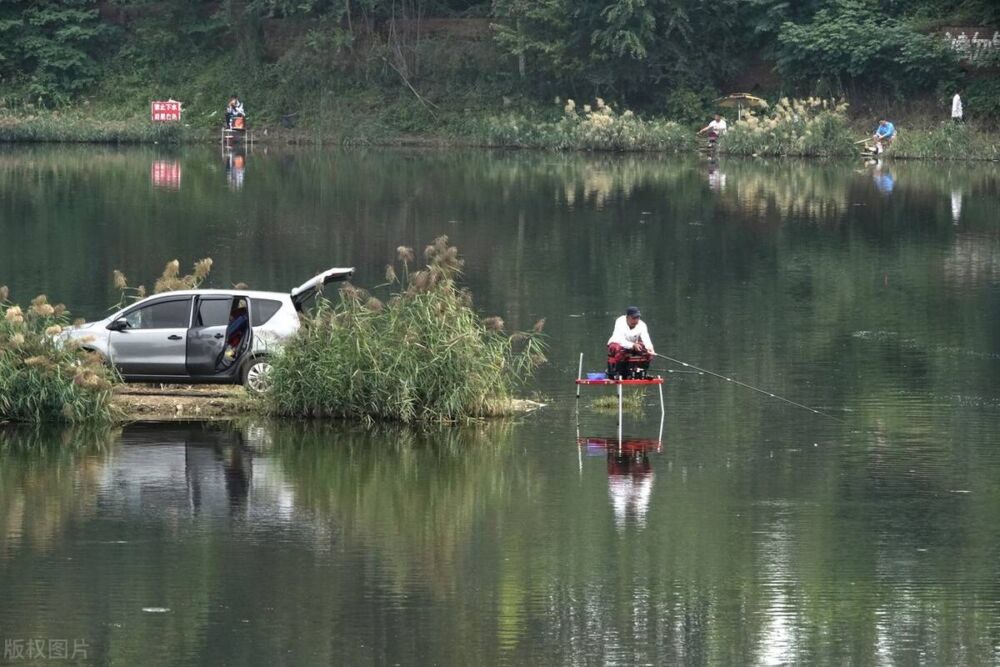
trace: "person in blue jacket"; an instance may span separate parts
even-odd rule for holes
[[[896,136],[896,132],[894,124],[885,119],[880,119],[879,124],[872,137],[875,143],[875,150],[876,154],[880,154],[892,144]]]

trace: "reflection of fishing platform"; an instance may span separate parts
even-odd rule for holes
[[[623,386],[657,386],[661,411],[661,419],[660,428],[661,434],[665,415],[665,410],[662,387],[664,380],[660,376],[640,379],[604,378],[583,377],[582,367],[583,363],[583,354],[581,353],[579,362],[578,377],[575,382],[577,386],[576,396],[579,400],[581,386],[617,386],[618,406],[618,439],[620,443],[622,439],[623,409]]]
[[[592,453],[596,455],[608,452],[615,452],[628,455],[637,455],[655,451],[662,452],[662,443],[661,439],[641,438],[632,438],[621,441],[612,438],[590,437],[577,437],[577,446],[587,449],[588,454]]]

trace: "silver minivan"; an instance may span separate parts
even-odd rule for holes
[[[83,348],[97,353],[115,367],[126,382],[140,382],[243,384],[249,391],[260,392],[266,388],[270,366],[268,357],[298,329],[301,311],[325,284],[348,279],[354,273],[354,268],[330,268],[287,293],[232,289],[198,289],[167,292],[142,299],[100,321],[75,326],[63,332],[62,339],[81,341]]]

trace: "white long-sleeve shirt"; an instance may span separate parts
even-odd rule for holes
[[[952,106],[951,115],[953,119],[961,119],[963,115],[963,109],[962,102],[960,96],[956,93],[953,98],[952,102]]]
[[[627,316],[623,315],[618,318],[615,323],[613,332],[607,343],[609,345],[616,343],[627,349],[632,349],[637,341],[641,340],[647,351],[654,352],[654,348],[644,321],[639,320],[634,327],[630,329],[627,322]]]

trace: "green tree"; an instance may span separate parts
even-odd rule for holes
[[[780,72],[789,79],[813,87],[814,92],[840,94],[871,90],[900,95],[921,90],[933,90],[935,86],[954,79],[957,74],[957,63],[955,57],[940,39],[915,31],[906,21],[893,15],[874,0],[831,0],[806,23],[785,22],[781,27],[776,46],[777,63]]]
[[[543,83],[545,87],[571,92],[585,85],[597,94],[617,94],[639,100],[655,97],[657,89],[701,86],[708,82],[717,82],[733,71],[749,38],[736,29],[746,14],[743,3],[733,0],[705,3],[693,0],[493,0],[496,38],[501,48],[519,59],[523,76]]]
[[[101,66],[97,59],[98,52],[107,45],[114,30],[99,20],[96,0],[12,0],[0,4],[0,75],[30,100],[48,104],[60,102],[92,85],[101,73]]]

